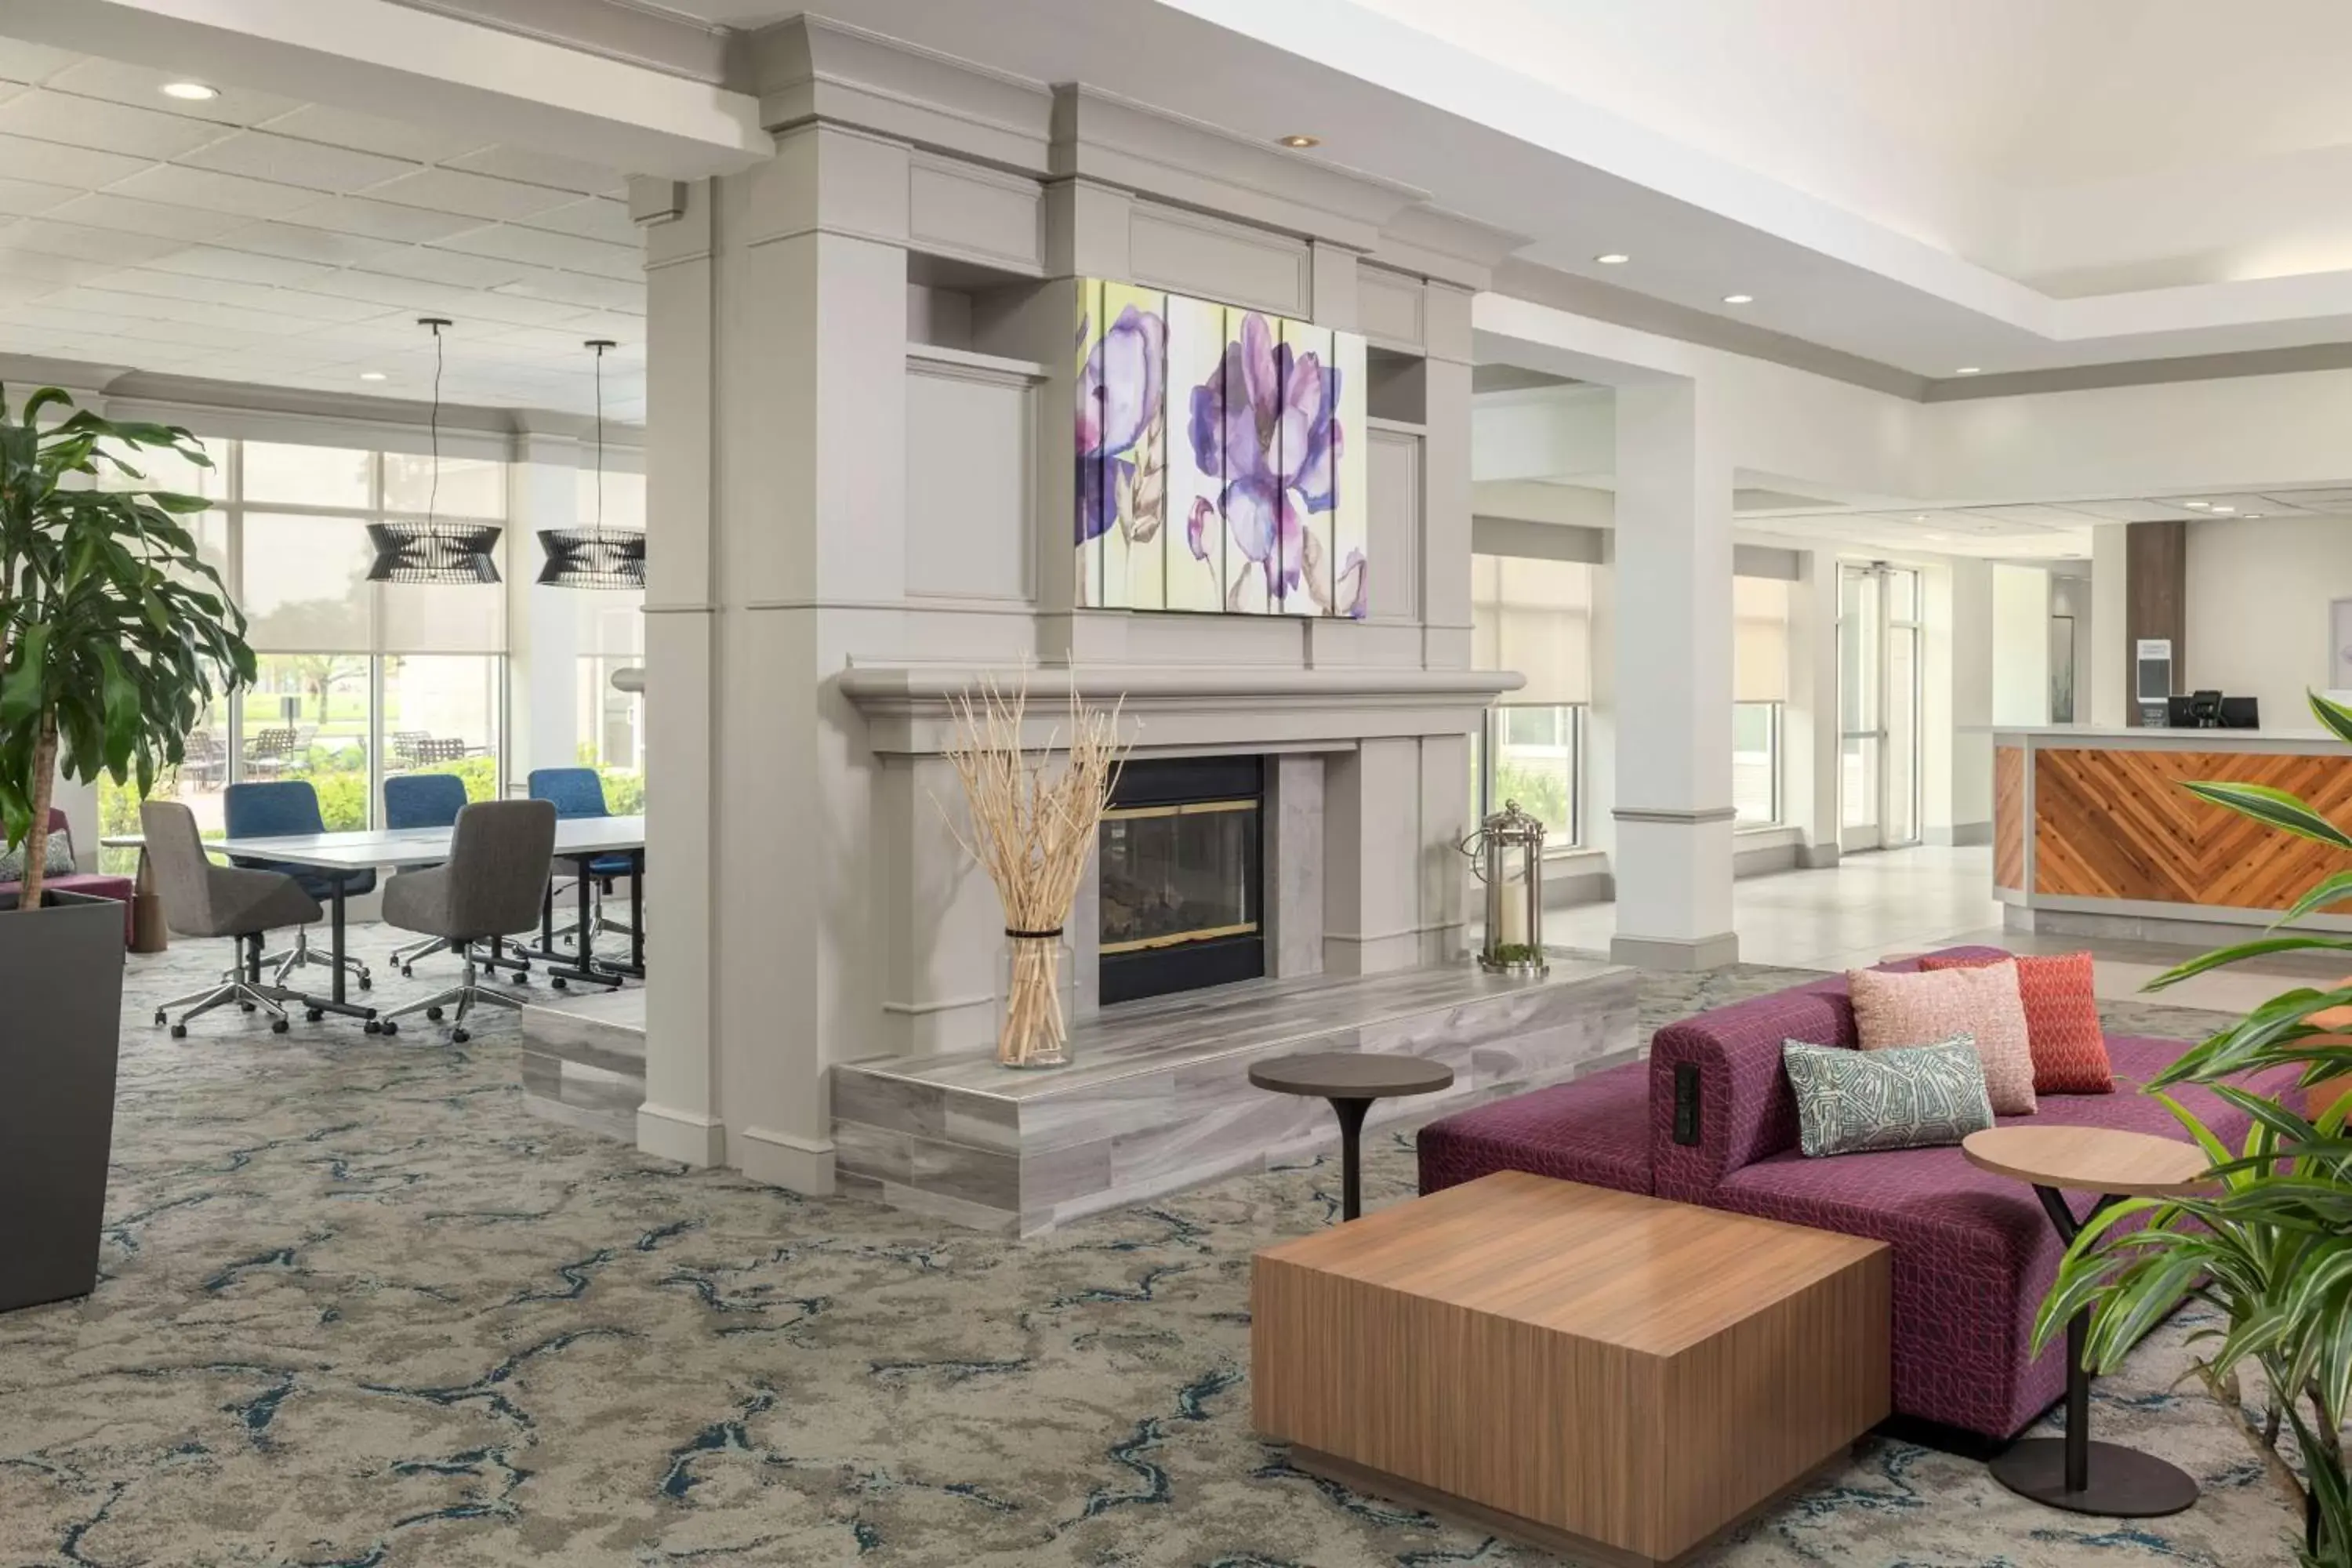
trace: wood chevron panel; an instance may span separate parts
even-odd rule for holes
[[[1994,880],[1996,887],[2021,891],[2025,889],[2025,760],[2022,747],[2000,745],[1994,750]]]
[[[2352,757],[2066,747],[2035,752],[2035,891],[2047,894],[2147,900],[2252,910],[2284,909],[2321,878],[2352,867],[2352,855],[2257,824],[2190,795],[2183,786],[2191,781],[2257,783],[2293,793],[2334,821],[2352,822]]]

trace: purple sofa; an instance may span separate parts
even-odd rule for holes
[[[117,900],[122,904],[126,946],[131,939],[132,905],[134,880],[130,878],[79,870],[68,875],[47,877],[44,885],[50,889],[74,892]],[[48,821],[48,832],[67,832],[70,843],[70,829],[65,812],[52,808]],[[0,882],[0,893],[20,893],[20,882]],[[83,862],[83,853],[79,845],[73,847],[77,867]]]
[[[1859,1042],[1844,979],[1840,975],[1698,1015],[1659,1030],[1649,1060],[1458,1113],[1423,1127],[1418,1140],[1422,1191],[1433,1191],[1504,1169],[1521,1170],[1884,1240],[1893,1249],[1893,1394],[1897,1414],[2005,1439],[2032,1423],[2063,1393],[2063,1345],[2029,1357],[2032,1321],[2063,1250],[2031,1187],[1977,1169],[1954,1147],[1805,1159],[1798,1151],[1796,1106],[1780,1063],[1784,1040],[1853,1047]],[[2107,1046],[2119,1084],[2113,1095],[2042,1096],[2032,1122],[2106,1126],[2185,1136],[2165,1106],[2136,1089],[2184,1049],[2180,1041],[2109,1036]],[[2243,1137],[2249,1119],[2204,1089],[2189,1087],[2180,1096],[2227,1142]],[[1676,1137],[1677,1072],[1696,1089],[1696,1126]],[[2276,1094],[2294,1084],[2293,1068],[2248,1079],[2246,1087]],[[2073,1194],[2079,1214],[2091,1197]]]

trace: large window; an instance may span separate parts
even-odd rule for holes
[[[1734,578],[1735,660],[1733,729],[1733,802],[1738,828],[1774,826],[1782,821],[1782,717],[1788,693],[1790,586],[1782,580],[1743,576]]]
[[[1477,751],[1481,764],[1476,805],[1482,816],[1513,799],[1547,825],[1547,846],[1565,847],[1582,843],[1582,742],[1585,713],[1591,700],[1592,569],[1584,563],[1530,558],[1473,555],[1473,664],[1479,668],[1517,670],[1527,683],[1489,710]]]
[[[258,658],[257,681],[222,704],[189,739],[187,761],[154,792],[188,801],[208,835],[221,832],[220,791],[232,780],[303,778],[314,784],[330,830],[365,828],[377,821],[383,777],[416,770],[457,773],[475,799],[500,793],[499,730],[505,705],[505,591],[502,585],[372,584],[367,524],[424,515],[498,523],[505,519],[506,464],[490,458],[444,458],[436,485],[429,458],[370,450],[241,441],[207,442],[216,467],[210,473],[170,458],[147,458],[151,482],[211,497],[217,504],[192,522],[201,543],[248,618],[247,637]],[[101,784],[101,815],[108,832],[135,831],[137,800],[110,782]]]

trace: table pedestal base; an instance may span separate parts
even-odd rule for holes
[[[2150,1518],[2175,1514],[2191,1507],[2200,1496],[2196,1480],[2175,1466],[2136,1449],[2095,1440],[2088,1443],[2086,1482],[2081,1490],[2067,1489],[2066,1445],[2063,1437],[2021,1439],[1990,1464],[1990,1475],[2012,1492],[2055,1508],[2085,1514],[2115,1518]]]

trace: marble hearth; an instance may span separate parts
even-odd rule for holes
[[[1253,1061],[1296,1052],[1337,1049],[1412,1052],[1447,1063],[1457,1076],[1446,1094],[1376,1103],[1370,1123],[1423,1117],[1613,1066],[1639,1055],[1634,970],[1563,959],[1542,980],[1490,976],[1465,963],[1373,974],[1261,981],[1126,1004],[1081,1020],[1074,1035],[1075,1065],[1048,1073],[1004,1070],[983,1050],[837,1063],[830,1073],[836,1178],[842,1190],[987,1228],[1032,1236],[1079,1216],[1337,1145],[1337,1121],[1327,1104],[1258,1091],[1246,1079]]]

